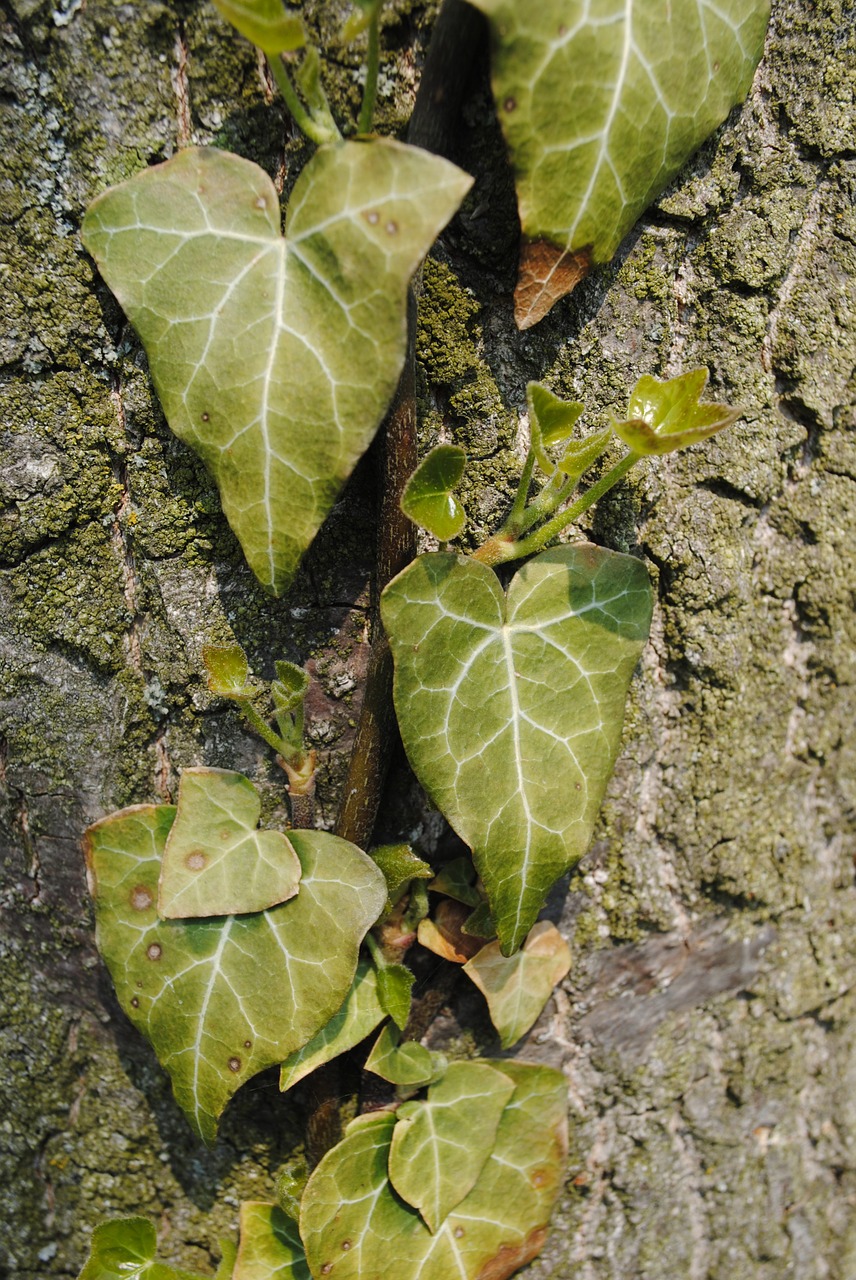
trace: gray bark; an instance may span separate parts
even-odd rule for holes
[[[508,500],[526,380],[544,377],[597,413],[624,400],[637,375],[709,366],[713,393],[746,406],[743,422],[706,446],[653,463],[609,499],[591,529],[600,541],[647,557],[659,597],[652,640],[634,686],[622,754],[593,847],[553,906],[574,946],[574,969],[520,1052],[562,1066],[568,1076],[572,1138],[568,1181],[545,1254],[526,1274],[589,1280],[851,1280],[856,1273],[856,748],[856,550],[856,249],[853,70],[856,11],[841,0],[776,0],[767,51],[751,94],[629,239],[615,264],[588,279],[531,334],[517,337],[510,318],[516,240],[508,180],[483,85],[468,102],[457,159],[480,175],[480,189],[425,271],[419,341],[423,443],[454,436],[473,459],[468,509],[484,528]],[[171,798],[181,767],[203,763],[243,769],[263,788],[268,818],[282,811],[279,771],[231,713],[205,691],[200,646],[237,637],[263,676],[280,655],[311,664],[311,734],[321,756],[321,821],[332,823],[368,652],[365,630],[373,522],[369,469],[351,485],[287,599],[271,602],[246,571],[203,467],[165,429],[138,346],[76,239],[83,208],[96,192],[189,141],[215,141],[260,161],[287,189],[305,153],[246,47],[203,4],[15,3],[2,26],[4,150],[0,163],[4,280],[0,334],[0,589],[3,824],[3,1087],[0,1276],[75,1276],[101,1217],[142,1211],[159,1221],[165,1259],[207,1271],[244,1198],[264,1198],[299,1146],[308,1090],[294,1102],[262,1076],[230,1105],[217,1146],[208,1152],[193,1141],[152,1054],[125,1022],[95,951],[79,841],[84,826],[122,804]],[[381,130],[400,129],[410,111],[429,14],[418,5],[388,24]],[[446,837],[401,772],[388,826],[430,854]],[[443,1014],[431,1035],[492,1049],[474,993]],[[356,67],[339,56],[328,68],[338,108],[358,101]]]

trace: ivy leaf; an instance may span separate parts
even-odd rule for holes
[[[479,906],[481,899],[475,885],[475,869],[469,857],[459,857],[441,866],[436,875],[428,885],[429,891],[447,896],[471,907]]]
[[[371,858],[375,861],[385,877],[388,894],[387,909],[391,910],[407,889],[413,879],[428,879],[434,874],[431,866],[415,854],[409,845],[401,843],[376,847],[370,851]]]
[[[708,379],[708,369],[700,368],[667,380],[660,380],[646,374],[637,381],[629,401],[627,419],[613,422],[614,430],[635,453],[648,455],[660,455],[683,448],[703,440],[733,424],[741,415],[741,410],[719,403],[698,403]]]
[[[296,1222],[287,1216],[278,1205],[253,1201],[242,1203],[240,1209],[240,1244],[232,1280],[311,1280]]]
[[[572,435],[575,424],[583,412],[585,406],[580,402],[563,401],[547,388],[537,382],[530,382],[527,386],[527,399],[530,415],[530,428],[536,427],[538,442],[547,447],[563,442]]]
[[[610,426],[581,440],[568,442],[562,455],[557,464],[558,469],[567,476],[579,479],[607,449],[614,433]]]
[[[215,6],[224,18],[229,22],[244,36],[270,57],[301,48],[305,43],[305,33],[300,17],[287,11],[280,0],[214,0]]]
[[[389,1156],[389,1178],[395,1190],[409,1204],[418,1209],[432,1234],[472,1189],[493,1149],[502,1113],[515,1090],[515,1085],[509,1077],[485,1063],[455,1062],[450,1064],[443,1078],[429,1089],[426,1101],[409,1103],[399,1108]]]
[[[155,1261],[157,1244],[155,1224],[147,1218],[135,1216],[108,1221],[97,1226],[92,1233],[89,1257],[77,1280],[203,1280],[197,1273],[192,1273]]]
[[[580,0],[546,0],[526,5],[514,0],[472,0],[491,20],[493,39],[492,78],[495,101],[513,165],[523,237],[515,310],[519,328],[531,327],[597,263],[608,262],[638,217],[747,92],[762,51],[770,0],[643,0],[592,6]]]
[[[228,646],[205,645],[202,649],[202,658],[208,674],[208,685],[211,692],[221,697],[245,699],[251,695],[247,687],[249,668],[247,657],[241,646],[236,644]]]
[[[521,950],[509,957],[502,956],[498,943],[492,942],[482,948],[464,967],[464,971],[482,992],[487,1000],[491,1020],[500,1035],[502,1047],[508,1048],[523,1036],[536,1021],[546,1004],[554,988],[567,974],[571,965],[571,953],[567,943],[553,924],[545,921],[536,924],[530,932]]]
[[[566,1084],[559,1071],[505,1061],[495,1064],[517,1086],[500,1120],[494,1147],[473,1188],[432,1235],[417,1211],[394,1194],[388,1179],[389,1153],[397,1118],[386,1111],[363,1116],[349,1126],[343,1141],[325,1156],[311,1177],[301,1204],[300,1230],[312,1274],[340,1280],[360,1280],[394,1273],[397,1280],[503,1280],[538,1255],[545,1241],[550,1213],[561,1186],[567,1149]],[[461,1133],[467,1132],[466,1110],[460,1122]]]
[[[201,767],[185,769],[181,776],[176,815],[164,848],[158,892],[158,914],[167,919],[228,915],[263,911],[298,894],[301,865],[286,835],[272,830],[257,830],[262,803],[251,781],[237,772]]]
[[[208,1144],[214,1141],[219,1116],[238,1087],[263,1069],[278,1064],[312,1038],[340,1008],[352,984],[361,940],[383,906],[386,891],[381,874],[367,856],[350,843],[322,832],[294,831],[291,840],[302,867],[300,895],[263,913],[198,920],[159,920],[155,904],[162,852],[176,813],[174,807],[141,805],[115,813],[88,828],[84,841],[90,886],[96,905],[96,941],[115,985],[120,1004],[135,1026],[148,1038],[172,1080],[175,1097],[196,1133]]]
[[[414,973],[404,965],[388,962],[377,967],[378,998],[385,1012],[402,1031],[405,1027],[410,1014],[412,989],[415,979]]]
[[[234,1269],[237,1258],[237,1246],[230,1238],[224,1238],[219,1241],[221,1252],[221,1258],[214,1276],[214,1280],[234,1280]]]
[[[441,552],[419,557],[389,584],[382,599],[382,614],[395,662],[394,699],[403,742],[416,776],[457,833],[469,844],[486,892],[504,955],[519,947],[534,923],[549,887],[586,851],[619,746],[627,688],[648,634],[653,601],[647,574],[641,561],[584,543],[543,552],[519,569],[505,595],[494,572],[478,561]]]
[[[284,1093],[320,1066],[355,1047],[377,1027],[387,1014],[379,998],[376,970],[369,960],[363,958],[359,962],[352,986],[341,1007],[313,1038],[289,1056],[281,1065],[279,1088]]]
[[[440,1078],[447,1068],[447,1060],[443,1054],[431,1051],[414,1040],[400,1044],[400,1031],[388,1023],[382,1030],[365,1063],[365,1069],[395,1085],[404,1088],[417,1088],[428,1084]]]
[[[496,927],[488,903],[482,900],[461,927],[461,933],[481,939],[492,939],[496,937]]]
[[[481,942],[465,933],[463,927],[471,914],[470,908],[462,902],[452,899],[445,899],[437,905],[433,918],[428,917],[421,920],[418,925],[417,936],[419,943],[442,958],[462,965],[478,951]]]
[[[445,160],[387,139],[322,146],[303,170],[294,187],[282,238],[278,195],[265,172],[244,159],[213,149],[189,148],[101,195],[90,207],[83,224],[83,240],[144,343],[157,392],[172,430],[202,456],[218,483],[224,511],[256,576],[277,595],[289,586],[301,558],[382,419],[398,380],[406,346],[406,296],[409,277],[472,183],[470,178]]]
[[[461,481],[466,461],[466,451],[454,445],[439,445],[433,449],[418,466],[407,482],[401,501],[401,509],[409,519],[442,541],[447,541],[457,536],[464,527],[466,520],[465,510],[453,491]]]

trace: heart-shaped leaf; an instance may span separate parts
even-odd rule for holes
[[[659,455],[680,449],[703,440],[733,424],[741,416],[741,410],[714,402],[698,403],[708,379],[708,369],[700,368],[667,380],[659,380],[646,374],[638,380],[630,397],[626,420],[612,422],[614,430],[633,451],[640,454]]]
[[[389,1151],[397,1118],[385,1111],[361,1117],[349,1126],[343,1141],[325,1156],[309,1180],[301,1205],[300,1230],[313,1276],[344,1280],[357,1280],[394,1274],[397,1280],[502,1280],[539,1254],[545,1240],[550,1213],[562,1183],[567,1146],[566,1085],[559,1071],[505,1061],[494,1064],[517,1085],[500,1121],[494,1147],[473,1188],[432,1235],[419,1214],[392,1191],[388,1177]],[[460,1119],[461,1135],[467,1133],[466,1109]]]
[[[523,329],[535,323],[597,263],[608,262],[633,224],[689,157],[746,94],[762,50],[770,0],[598,0],[545,0],[525,5],[516,0],[472,0],[491,19],[493,39],[492,74],[494,96],[514,169],[523,235],[519,281],[515,299],[517,324]]]
[[[439,445],[428,454],[409,478],[401,499],[401,509],[407,517],[442,541],[447,541],[460,533],[466,523],[466,512],[453,491],[461,481],[466,461],[466,451],[454,445]]]
[[[274,1204],[252,1201],[242,1203],[240,1209],[240,1242],[232,1280],[311,1280],[296,1222],[287,1216],[280,1207]]]
[[[160,920],[155,909],[162,852],[176,813],[172,806],[140,806],[121,811],[88,828],[84,842],[90,886],[96,905],[96,938],[126,1015],[149,1040],[172,1080],[175,1097],[195,1131],[209,1144],[214,1139],[220,1114],[238,1087],[261,1070],[280,1062],[309,1041],[340,1008],[353,982],[360,942],[384,905],[386,891],[382,875],[368,857],[350,843],[322,832],[294,831],[291,839],[302,868],[299,896],[259,914],[196,920]]]
[[[190,148],[101,195],[90,208],[83,223],[83,240],[144,343],[158,394],[171,428],[203,457],[218,483],[224,511],[255,574],[276,594],[288,588],[299,562],[355,464],[372,439],[395,389],[406,348],[406,291],[411,274],[470,186],[471,179],[451,164],[420,150],[385,139],[323,146],[303,170],[293,190],[283,239],[278,195],[264,171],[244,159],[217,150]]]
[[[371,1051],[365,1065],[366,1070],[400,1087],[412,1089],[424,1086],[441,1077],[447,1068],[447,1060],[443,1054],[431,1051],[415,1041],[400,1042],[400,1031],[388,1023],[383,1029]]]
[[[298,893],[301,865],[288,839],[280,832],[257,829],[262,802],[249,779],[234,771],[206,768],[189,768],[181,776],[176,815],[164,848],[158,892],[158,914],[167,919],[216,916],[257,912],[284,902]]]
[[[548,447],[569,439],[576,423],[586,407],[580,402],[563,401],[542,384],[531,382],[527,386],[527,402],[530,414],[530,429],[535,428],[538,443]]]
[[[571,953],[566,941],[551,922],[541,921],[533,927],[520,951],[509,957],[502,956],[498,943],[492,942],[482,948],[464,967],[464,971],[482,992],[487,1000],[491,1020],[500,1035],[502,1047],[508,1048],[523,1036],[537,1020],[555,987],[568,973],[571,963]]]
[[[376,969],[368,959],[360,959],[352,986],[342,1006],[311,1040],[288,1057],[281,1065],[280,1091],[288,1090],[318,1067],[353,1048],[369,1035],[387,1014],[378,997]]]
[[[305,33],[300,16],[286,11],[281,0],[213,0],[216,8],[237,30],[265,53],[271,56],[301,48],[305,43]]]
[[[464,1198],[475,1184],[494,1146],[501,1116],[515,1089],[513,1080],[486,1063],[452,1062],[440,1081],[431,1086],[425,1101],[408,1103],[397,1110],[398,1122],[393,1133],[388,1169],[392,1186],[406,1202],[419,1210],[432,1233],[436,1231],[447,1216]]]
[[[649,630],[652,602],[647,572],[639,560],[582,543],[542,553],[519,569],[505,595],[493,570],[472,559],[441,553],[421,556],[389,584],[382,599],[383,618],[395,661],[394,698],[403,741],[413,769],[438,808],[471,849],[486,891],[504,955],[519,947],[535,921],[549,887],[585,853],[620,743],[626,691]]]
[[[190,1273],[156,1261],[155,1257],[157,1245],[155,1224],[147,1218],[136,1216],[112,1220],[98,1225],[92,1233],[89,1257],[77,1280],[203,1280],[197,1273]]]

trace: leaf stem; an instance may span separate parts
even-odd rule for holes
[[[529,447],[512,508],[500,532],[515,534],[520,530],[526,507],[527,498],[536,459],[534,448]]]
[[[341,136],[331,116],[327,124],[320,123],[305,108],[296,91],[281,56],[267,59],[275,81],[295,122],[307,138],[318,145],[334,141]]]
[[[251,726],[260,737],[280,755],[290,756],[289,745],[282,738],[275,734],[269,726],[252,705],[249,700],[239,699],[239,704]]]
[[[539,529],[525,538],[511,544],[508,559],[522,558],[543,549],[568,526],[577,520],[600,498],[622,480],[641,456],[631,451],[588,489],[569,507],[560,511]]]
[[[368,28],[368,47],[366,67],[366,78],[358,123],[358,134],[369,134],[372,128],[377,95],[377,90],[380,56],[380,12],[382,0],[377,0],[372,11]]]

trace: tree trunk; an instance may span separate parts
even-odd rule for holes
[[[587,422],[624,401],[637,375],[710,367],[712,395],[744,405],[743,421],[708,444],[649,464],[606,501],[589,532],[600,542],[646,557],[658,590],[653,636],[633,689],[624,747],[592,849],[552,905],[575,949],[573,971],[518,1054],[564,1067],[569,1083],[572,1159],[546,1253],[526,1274],[589,1280],[851,1280],[856,1273],[856,747],[856,420],[853,8],[840,0],[775,0],[767,52],[751,94],[627,241],[620,254],[524,337],[513,330],[511,294],[517,253],[512,190],[483,75],[475,80],[454,141],[454,158],[478,177],[475,193],[424,270],[417,346],[422,444],[454,438],[471,456],[466,506],[484,532],[510,500],[526,380],[539,377],[589,407]],[[0,570],[4,912],[2,935],[3,1085],[0,1277],[76,1276],[93,1225],[105,1216],[141,1212],[158,1220],[164,1259],[207,1272],[242,1200],[270,1197],[276,1172],[296,1157],[312,1086],[279,1096],[274,1072],[256,1079],[230,1105],[213,1151],[193,1140],[153,1055],[122,1016],[96,953],[79,840],[84,826],[123,804],[171,799],[181,767],[202,763],[242,769],[263,788],[267,819],[284,816],[280,770],[204,682],[200,646],[237,638],[262,676],[279,656],[310,664],[310,735],[322,758],[318,794],[322,823],[332,826],[366,664],[374,496],[370,463],[361,467],[285,599],[270,601],[245,568],[204,467],[165,428],[137,342],[76,238],[84,206],[97,192],[190,141],[223,145],[261,162],[286,191],[306,154],[250,49],[200,0],[146,3],[15,0],[3,24],[3,265]],[[409,114],[433,11],[418,3],[388,7],[379,129],[402,131]],[[386,826],[430,855],[447,838],[400,768]],[[339,49],[327,67],[337,112],[356,113],[359,54]],[[450,1040],[474,1017],[478,1050],[495,1051],[473,992],[436,1021],[431,1036]],[[316,8],[325,48],[334,48],[339,4]]]

